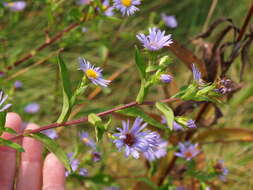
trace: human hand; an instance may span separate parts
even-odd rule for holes
[[[43,148],[41,143],[33,139],[28,137],[24,137],[23,139],[18,139],[13,142],[21,144],[25,150],[21,155],[18,163],[16,160],[16,151],[8,147],[0,146],[0,190],[9,190],[13,189],[22,190],[63,190],[65,181],[65,168],[56,157],[53,153],[48,154],[43,165],[42,154],[42,150]],[[21,132],[21,128],[22,122],[21,118],[15,113],[7,113],[6,126],[12,128],[17,132]],[[28,124],[27,129],[33,129],[38,128],[37,124]],[[9,138],[14,135],[5,132],[2,136],[4,138]]]

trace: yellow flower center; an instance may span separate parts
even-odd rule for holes
[[[132,0],[121,0],[121,2],[124,6],[128,7],[132,5]]]
[[[89,139],[87,138],[83,138],[82,140],[85,144],[89,143]]]
[[[95,80],[98,76],[97,72],[91,69],[87,69],[89,70],[86,70],[85,74],[86,72],[86,75],[90,78],[94,78]]]

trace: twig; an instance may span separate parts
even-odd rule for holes
[[[73,23],[66,27],[66,28],[59,32],[53,37],[47,40],[42,44],[38,47],[36,49],[32,50],[27,54],[20,59],[13,63],[12,66],[9,66],[5,69],[10,70],[24,62],[30,59],[35,56],[38,52],[44,49],[55,42],[59,40],[63,37],[63,35],[71,31],[77,27],[83,22],[87,21],[88,17],[87,14],[85,17],[81,19],[81,21],[77,23]],[[2,71],[0,71],[0,72],[4,72]]]
[[[242,39],[243,35],[244,34],[246,29],[253,14],[253,4],[252,4],[250,9],[249,10],[244,22],[244,23],[240,31],[239,35],[237,39],[237,41],[240,41]]]
[[[37,129],[31,130],[25,130],[24,132],[17,135],[6,140],[12,140],[20,138],[26,135],[33,134],[49,129],[60,127],[68,126],[83,123],[88,121],[88,117],[84,117],[79,119],[65,122],[63,123],[53,123],[42,127]],[[98,113],[97,116],[105,116],[113,113],[114,112],[128,108],[133,107],[140,105],[153,105],[157,102],[155,101],[146,101],[142,103],[138,103],[134,101],[124,105],[113,108],[103,112]],[[159,101],[166,103],[171,102],[178,101],[181,99],[175,98],[167,98],[169,99],[164,99]]]

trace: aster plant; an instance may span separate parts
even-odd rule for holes
[[[147,35],[147,36],[141,33],[137,34],[137,36],[136,36],[141,43],[143,44],[144,48],[145,48],[151,51],[157,51],[163,48],[164,47],[168,46],[173,43],[172,39],[171,38],[171,34],[167,35],[165,35],[165,31],[161,31],[160,29],[154,27],[149,29],[149,35]]]
[[[80,67],[79,69],[83,71],[85,75],[93,84],[98,85],[103,87],[107,87],[109,85],[110,81],[111,80],[105,80],[102,75],[102,69],[98,67],[96,67],[90,64],[90,62],[82,58],[79,58]]]
[[[155,158],[159,158],[163,156],[163,154],[157,151],[162,148],[164,147],[160,145],[161,141],[160,137],[156,132],[152,132],[148,130],[144,131],[144,129],[147,125],[147,123],[141,123],[144,121],[140,118],[136,118],[131,128],[130,127],[130,122],[128,121],[123,121],[122,124],[123,128],[118,128],[116,129],[120,132],[119,133],[115,133],[116,140],[113,141],[118,149],[120,150],[124,149],[126,158],[127,157],[132,156],[136,159],[140,158],[140,153],[144,153],[145,157],[149,160],[154,160]]]
[[[179,157],[181,157],[187,160],[188,161],[192,159],[197,156],[200,152],[198,145],[199,144],[191,144],[188,142],[184,142],[186,143],[179,143],[179,148],[180,152],[176,152],[175,155]]]
[[[113,5],[115,9],[119,10],[122,14],[124,16],[129,16],[133,14],[137,11],[139,11],[139,7],[138,9],[136,6],[141,4],[141,1],[139,0],[112,0],[114,1],[114,5]]]

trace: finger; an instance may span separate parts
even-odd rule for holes
[[[17,186],[17,190],[37,190],[41,189],[42,168],[42,146],[40,142],[29,137],[24,137],[23,140],[22,145],[25,150],[25,152],[21,154],[21,161],[18,175]],[[39,128],[36,124],[28,124],[27,129],[34,129]]]
[[[1,189],[12,189],[15,175],[16,163],[16,151],[13,149],[8,147],[0,146],[0,185]],[[15,130],[15,131],[19,133],[21,129],[22,121],[19,115],[15,113],[8,113],[6,119],[6,126],[11,128]],[[4,134],[0,137],[6,138],[4,139],[14,136],[13,134],[6,133],[2,133]],[[17,142],[19,141],[15,141],[13,142]]]
[[[52,152],[46,158],[44,163],[43,172],[43,190],[64,190],[65,178],[65,169],[63,165]]]

